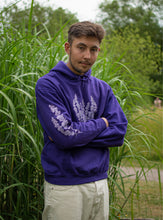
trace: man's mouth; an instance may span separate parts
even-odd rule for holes
[[[80,62],[80,64],[88,66],[89,65],[91,65],[91,63],[89,62]]]

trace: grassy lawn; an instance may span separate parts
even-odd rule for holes
[[[143,157],[148,159],[148,162],[142,160],[143,167],[146,168],[150,166],[157,169],[158,167],[163,170],[163,109],[158,109],[153,107],[149,110],[140,110],[133,115],[133,124],[135,128],[139,130],[142,135],[133,137],[132,143],[135,149],[135,153],[139,153]],[[163,220],[163,183],[156,181],[147,181],[139,180],[129,198],[123,208],[123,215],[119,218],[130,219],[138,218],[140,219],[149,218],[157,220]],[[126,197],[128,196],[130,192],[132,187],[134,186],[135,180],[126,178],[128,179],[124,180],[125,194]],[[117,195],[116,198],[117,208],[122,207],[126,198],[118,190],[116,190]],[[136,160],[130,159],[131,160],[124,159],[121,165],[127,167],[131,166],[135,167],[139,167],[140,165]],[[144,139],[148,136],[148,140]]]
[[[158,182],[153,182],[139,181],[138,185],[135,188],[129,199],[123,209],[123,217],[121,218],[132,218],[132,216],[135,218],[151,218],[156,220],[160,220],[163,219],[163,199],[162,201],[163,196],[163,194],[161,199],[159,184]],[[125,181],[125,185],[126,197],[129,193],[130,189],[134,184],[135,181],[130,179]],[[121,196],[123,195],[117,191],[117,205],[121,207],[123,205],[125,198]],[[162,188],[162,193],[163,191],[163,186]]]
[[[138,152],[142,153],[142,156],[146,157],[148,160],[156,162],[163,162],[163,108],[158,109],[160,108],[151,107],[151,109],[144,110],[141,109],[133,115],[133,120],[132,124],[136,127],[135,128],[139,130],[141,135],[135,136],[135,139],[133,136],[133,144]],[[148,140],[145,140],[147,136]]]

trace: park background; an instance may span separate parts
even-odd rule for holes
[[[106,35],[101,47],[101,51],[97,60],[92,69],[93,75],[107,82],[112,88],[129,122],[123,147],[110,149],[110,168],[108,172],[108,182],[110,190],[110,219],[142,219],[149,218],[158,220],[163,219],[163,189],[162,185],[163,153],[163,109],[154,105],[154,100],[158,97],[161,101],[163,97],[163,79],[162,56],[163,44],[162,40],[163,34],[163,21],[161,16],[163,11],[163,5],[161,0],[136,0],[131,2],[127,0],[108,1],[100,1],[98,13],[94,21],[103,25],[106,31]],[[67,31],[71,24],[80,20],[75,13],[61,7],[56,9],[51,5],[32,0],[27,2],[21,0],[3,6],[0,11],[0,129],[0,219],[8,220],[17,219],[28,220],[41,219],[41,214],[43,207],[43,172],[40,160],[40,156],[43,145],[42,129],[36,116],[35,89],[36,81],[54,67],[59,60],[67,61],[67,56],[64,51],[64,44],[67,39]],[[155,170],[157,174],[154,180],[148,179],[148,174]],[[133,175],[127,172],[123,168],[130,167],[135,168]]]

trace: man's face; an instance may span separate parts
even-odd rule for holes
[[[67,64],[67,65],[71,71],[78,75],[82,75],[88,71],[92,66],[95,62],[97,58],[99,50],[100,50],[100,44],[97,38],[93,37],[83,37],[85,36],[78,38],[74,38],[72,43],[71,46],[68,42],[66,43],[65,44],[65,50],[69,56],[69,60]]]

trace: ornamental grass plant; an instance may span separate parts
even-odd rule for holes
[[[6,220],[25,219],[40,220],[43,207],[43,171],[41,165],[40,157],[43,146],[43,138],[42,129],[36,115],[35,90],[35,86],[38,79],[49,71],[60,60],[66,61],[67,57],[64,51],[64,45],[65,39],[62,32],[66,24],[57,32],[55,36],[51,37],[45,25],[42,26],[42,31],[46,32],[47,38],[41,37],[41,31],[36,33],[35,29],[31,29],[32,11],[32,3],[29,18],[28,30],[25,29],[25,24],[21,30],[17,30],[2,21],[0,29],[0,124],[0,212],[0,219]],[[116,76],[116,72],[122,70],[131,72],[120,62],[120,58],[117,62],[112,63],[112,54],[108,57],[104,51],[101,57],[99,57],[93,68],[93,72],[95,76],[107,82],[112,88],[117,98],[129,121],[128,129],[124,144],[122,147],[110,149],[110,168],[108,174],[108,179],[110,191],[110,219],[117,219],[123,212],[123,207],[116,207],[116,190],[122,194],[126,200],[128,198],[125,192],[124,181],[127,175],[122,177],[121,162],[125,159],[133,159],[137,161],[142,169],[141,173],[143,173],[144,161],[149,165],[148,168],[151,169],[150,163],[147,163],[147,158],[135,150],[136,146],[132,144],[133,140],[133,136],[137,135],[142,138],[147,149],[150,151],[151,147],[151,142],[145,132],[140,130],[131,124],[133,111],[136,107],[133,100],[137,99],[141,101],[141,95],[135,91],[129,91],[127,83],[120,78]],[[140,174],[137,174],[138,179]],[[134,186],[131,190],[133,192]]]
[[[41,214],[43,207],[43,171],[41,166],[40,157],[41,151],[43,147],[43,140],[42,129],[39,123],[36,115],[35,92],[35,84],[39,77],[48,72],[59,60],[64,59],[64,51],[63,47],[64,41],[62,38],[62,33],[63,26],[59,32],[52,38],[48,35],[48,32],[44,26],[42,30],[47,31],[48,39],[41,39],[38,33],[31,34],[31,30],[26,31],[23,27],[21,31],[16,30],[12,27],[2,21],[2,25],[0,31],[0,84],[0,149],[0,164],[1,168],[0,173],[0,219],[41,219]]]
[[[134,206],[132,196],[139,197],[139,193],[138,191],[140,179],[141,179],[143,175],[148,183],[146,176],[152,168],[156,168],[158,171],[158,180],[157,178],[159,189],[159,204],[163,209],[163,204],[162,185],[160,177],[160,168],[163,161],[162,157],[163,147],[162,143],[163,139],[162,133],[163,129],[163,109],[150,108],[145,102],[142,95],[136,91],[130,90],[128,84],[115,74],[119,71],[123,74],[125,70],[134,80],[134,76],[128,68],[120,62],[121,57],[116,62],[112,62],[112,53],[108,58],[104,52],[104,56],[98,60],[94,67],[95,76],[107,82],[112,88],[120,104],[128,119],[128,127],[123,146],[110,148],[110,168],[108,174],[108,181],[110,192],[110,219],[120,219],[126,217],[126,207],[129,203],[131,207]],[[126,186],[126,180],[131,176],[123,172],[122,166],[140,167],[141,168],[139,172],[135,172],[135,179],[130,186],[128,190]],[[132,219],[134,219],[134,209],[130,208],[128,216]],[[138,212],[135,212],[135,213],[138,218]],[[117,199],[121,197],[121,202]]]

